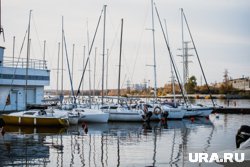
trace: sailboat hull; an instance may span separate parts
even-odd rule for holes
[[[77,108],[73,110],[73,113],[77,114],[78,116],[79,114],[79,122],[89,122],[100,123],[104,123],[108,122],[109,116],[109,114],[107,113],[102,112],[101,110],[95,109],[79,108]]]
[[[40,117],[24,117],[20,116],[6,115],[2,115],[3,121],[4,119],[5,124],[12,125],[16,125],[33,126],[68,126],[68,120],[60,118],[46,117],[48,118]]]
[[[138,122],[143,121],[142,115],[137,112],[125,112],[113,111],[109,111],[109,121],[119,121],[134,122]]]

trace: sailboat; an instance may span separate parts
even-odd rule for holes
[[[163,28],[159,15],[157,8],[155,7],[159,21],[161,26],[162,32],[164,36],[164,38],[169,54],[171,62],[174,68],[175,73],[178,81],[179,86],[181,90],[182,95],[184,102],[184,104],[180,104],[176,105],[180,107],[177,107],[185,110],[184,114],[187,114],[184,116],[202,116],[206,117],[210,115],[212,111],[212,108],[210,107],[198,105],[188,105],[187,103],[187,99],[184,93],[185,91],[184,86],[181,86],[181,82],[180,82],[179,78],[175,65],[172,54],[170,50],[169,44],[167,38],[163,29]],[[182,15],[184,14],[182,9]],[[204,72],[203,73],[204,75]]]
[[[72,80],[69,66],[67,52],[67,48],[66,50],[66,54],[68,66],[70,80],[72,97],[73,97],[73,104],[71,104],[72,108],[70,108],[69,113],[71,115],[75,117],[78,117],[78,121],[76,122],[89,122],[104,123],[108,122],[109,114],[107,113],[105,113],[99,109],[93,108],[88,108],[84,107],[84,108],[76,104],[76,98],[80,91],[81,85],[86,68],[89,62],[89,59],[92,48],[97,31],[103,11],[104,11],[104,15],[105,13],[106,5],[104,5],[104,9],[103,9],[99,18],[97,27],[95,33],[94,38],[92,42],[91,47],[88,51],[88,57],[86,62],[84,68],[82,76],[78,90],[76,96],[74,94]],[[66,47],[65,35],[63,38],[64,39],[65,49]],[[91,99],[90,100],[91,102]]]
[[[122,46],[123,28],[123,19],[121,19],[121,29],[120,48],[119,63],[118,82],[118,92],[117,103],[119,104],[111,104],[103,105],[100,109],[109,114],[109,121],[122,121],[131,122],[136,121],[134,122],[143,121],[143,116],[144,114],[142,110],[138,109],[134,109],[122,104],[122,99],[120,96],[120,84],[121,68],[121,64]]]
[[[153,64],[154,70],[154,78],[155,82],[154,91],[154,99],[155,99],[153,104],[149,104],[153,106],[153,108],[151,108],[151,112],[153,112],[152,118],[151,119],[155,120],[159,119],[158,120],[163,116],[165,115],[169,119],[182,119],[184,116],[185,112],[186,111],[182,109],[184,108],[177,108],[172,106],[166,105],[156,104],[157,100],[157,89],[156,82],[157,84],[156,77],[156,63],[155,42],[155,38],[154,31],[155,33],[154,24],[154,11],[153,7],[154,3],[153,0],[151,0],[152,16],[152,28],[153,42],[153,46],[154,62],[154,66]]]
[[[197,57],[201,70],[206,83],[206,85],[209,91],[211,100],[212,100],[213,106],[215,106],[213,99],[211,95],[209,86],[208,86],[207,82],[202,66],[198,55],[197,50],[194,43],[189,26],[187,22],[187,21],[186,17],[182,8],[181,7],[181,12],[182,30],[182,42],[183,58],[184,56],[184,43],[183,28],[183,20],[184,20],[188,29],[189,34],[191,38],[192,43]],[[199,112],[199,114],[197,116],[207,117],[212,113],[213,109],[214,108],[203,105],[199,105],[189,104],[186,108],[189,114],[190,113],[195,112]],[[185,75],[183,71],[183,90],[185,90],[185,86],[184,88],[185,82]],[[188,56],[187,54],[186,56]]]
[[[37,109],[27,110],[27,90],[28,80],[29,60],[30,40],[30,28],[31,12],[33,11],[30,11],[29,16],[28,32],[27,47],[27,55],[26,72],[26,76],[25,95],[25,103],[26,111],[19,112],[15,112],[10,114],[3,114],[2,117],[5,123],[6,124],[17,125],[21,125],[40,126],[68,126],[69,124],[68,120],[66,119],[64,115],[62,116],[57,116],[53,113],[55,112],[50,112],[50,113],[43,109]]]

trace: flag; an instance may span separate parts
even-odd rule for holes
[[[8,94],[6,101],[6,105],[10,105],[11,104],[10,99],[10,94]]]

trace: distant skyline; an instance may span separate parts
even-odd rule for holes
[[[121,85],[124,89],[128,79],[133,83],[141,83],[145,80],[153,87],[154,80],[153,73],[153,68],[146,65],[153,65],[153,50],[151,25],[151,0],[79,0],[70,1],[68,0],[45,0],[41,1],[35,0],[2,0],[2,25],[5,35],[5,42],[1,39],[1,45],[5,47],[5,57],[12,57],[13,53],[13,35],[16,39],[15,57],[18,57],[23,39],[28,25],[29,10],[32,10],[31,29],[31,59],[43,59],[43,41],[46,40],[46,59],[48,62],[48,67],[51,71],[51,77],[50,86],[45,89],[56,89],[56,73],[58,49],[58,42],[61,42],[61,26],[62,15],[64,18],[64,27],[69,57],[71,66],[73,47],[75,43],[74,72],[74,89],[78,88],[83,63],[83,46],[88,47],[88,36],[87,31],[89,31],[89,40],[91,43],[97,23],[104,4],[107,4],[106,29],[106,49],[109,49],[108,82],[108,88],[117,88],[118,74],[118,65],[121,18],[124,18]],[[226,68],[229,72],[229,76],[233,78],[250,77],[250,2],[247,0],[212,0],[208,1],[202,0],[155,0],[161,19],[166,19],[170,46],[180,73],[182,76],[182,68],[181,59],[178,55],[182,53],[176,49],[181,48],[181,21],[180,8],[184,9],[208,82],[208,83],[221,82]],[[159,88],[166,83],[170,83],[170,64],[168,52],[165,44],[156,13],[154,13],[156,46],[157,84]],[[101,89],[101,71],[103,28],[103,18],[102,18],[92,52],[91,57],[91,86],[93,90],[95,48],[97,48],[96,89]],[[190,66],[189,73],[196,76],[199,85],[201,81],[201,74],[197,60],[195,56],[192,56]],[[70,84],[67,69],[65,55],[64,56],[64,89],[70,89]],[[87,71],[84,81],[84,90],[89,88],[89,77]],[[186,30],[185,30],[184,40],[191,41]],[[25,46],[20,57],[26,57],[26,48]],[[195,55],[194,51],[190,50],[191,54]],[[106,77],[104,86],[106,89]]]

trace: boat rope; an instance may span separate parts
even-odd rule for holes
[[[39,41],[41,41],[39,37],[36,24],[34,16],[34,13],[31,17],[33,25],[36,35],[38,42],[39,47],[41,55],[42,58],[43,50],[41,44],[41,42]],[[32,50],[33,52],[35,51],[33,50]],[[35,55],[37,54],[32,54]]]
[[[164,38],[169,54],[171,61],[171,62],[173,65],[177,80],[178,80],[178,82],[182,95],[183,98],[186,105],[187,105],[187,101],[184,95],[183,89],[180,83],[180,80],[178,75],[177,74],[176,65],[175,67],[174,61],[171,50],[170,49],[165,33],[163,27],[159,14],[158,10],[157,9],[156,4],[154,4],[155,6],[155,8],[157,15],[161,28]]]
[[[101,14],[99,17],[99,18],[96,29],[94,35],[91,45],[87,59],[85,63],[85,64],[81,78],[78,89],[76,94],[76,98],[80,93],[81,86],[83,79],[84,75],[86,70],[86,68],[88,64],[91,53],[95,39],[99,25],[101,20],[102,14],[104,10],[105,9],[102,9]]]
[[[67,62],[68,70],[70,81],[71,87],[71,91],[73,98],[73,103],[75,106],[76,102],[76,98],[74,94],[73,84],[72,81],[72,77],[71,73],[70,68],[68,57],[67,44],[66,45],[65,33],[63,29],[63,38],[64,42],[65,52]]]
[[[184,12],[182,8],[181,11],[183,15],[186,25],[188,29],[189,34],[194,48],[198,61],[202,72],[202,74],[206,83],[207,88],[209,92],[210,97],[214,107],[215,107],[215,104],[211,94],[211,91],[208,85],[207,80],[205,76],[205,74],[202,66],[201,63],[196,47],[196,46],[193,39],[188,23]]]

